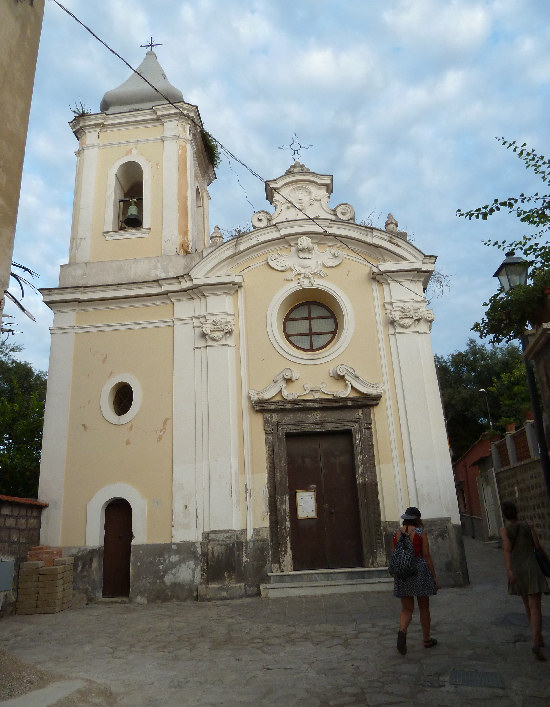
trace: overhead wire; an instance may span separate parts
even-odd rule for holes
[[[168,103],[192,122],[199,131],[205,130],[203,125],[198,123],[195,118],[184,111],[136,69],[122,56],[102,39],[88,26],[58,0],[50,0],[80,25],[109,51],[126,65],[132,72],[138,76]],[[403,283],[382,270],[377,264],[372,262],[362,253],[342,241],[339,237],[332,234],[317,221],[303,210],[277,188],[272,189],[291,206],[322,230],[325,234],[330,235],[360,257],[372,267],[389,279],[395,281],[402,287],[418,297],[418,293]],[[228,157],[239,164],[265,185],[266,180],[262,176],[234,154],[213,135],[208,133],[210,137]]]

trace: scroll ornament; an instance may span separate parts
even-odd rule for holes
[[[314,386],[308,383],[303,384],[304,392],[289,392],[286,387],[287,381],[296,381],[299,377],[299,373],[287,367],[274,377],[271,383],[261,390],[249,390],[249,396],[252,402],[269,400],[280,392],[283,398],[290,401],[310,395],[314,398],[318,398],[323,394],[338,399],[349,397],[352,388],[373,399],[379,399],[382,394],[382,385],[368,382],[359,376],[352,367],[342,364],[329,370],[329,375],[335,379],[344,379],[347,386],[342,390],[329,390],[327,383],[323,382],[319,386]]]

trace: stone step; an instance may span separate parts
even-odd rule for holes
[[[355,568],[325,569],[272,573],[268,573],[270,585],[301,582],[302,583],[315,583],[333,581],[348,581],[385,579],[389,577],[387,567],[366,568],[362,567]]]
[[[388,575],[387,568],[354,568],[311,570],[269,574],[269,583],[262,584],[260,588],[262,597],[267,598],[294,596],[310,596],[339,593],[369,591],[386,591],[393,586],[393,579]]]

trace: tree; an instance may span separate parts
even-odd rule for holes
[[[501,288],[483,305],[487,307],[484,317],[473,325],[472,330],[478,332],[482,338],[490,337],[489,341],[494,344],[511,341],[522,336],[529,320],[542,303],[544,288],[550,286],[550,246],[546,240],[545,235],[550,227],[550,194],[539,194],[538,192],[532,195],[521,194],[517,196],[505,198],[495,198],[492,203],[464,212],[459,209],[456,215],[470,219],[486,219],[493,214],[506,209],[517,217],[521,223],[535,229],[534,233],[523,234],[520,238],[514,241],[487,240],[484,245],[496,247],[504,251],[519,251],[530,265],[529,279],[526,285],[520,285],[506,292]],[[526,168],[538,175],[546,187],[550,181],[550,160],[528,148],[525,142],[520,146],[514,141],[510,142],[501,137],[496,139],[525,163]]]
[[[5,341],[0,344],[0,494],[32,498],[37,497],[46,387],[46,375],[42,372],[34,370],[31,365],[14,359],[13,354],[21,350],[21,347],[9,345]]]
[[[488,406],[495,431],[503,431],[506,422],[515,422],[518,426],[523,424],[525,412],[531,407],[522,355],[518,346],[511,344],[499,347],[482,345],[470,337],[464,350],[455,352],[445,357],[435,355],[435,359],[445,415],[448,435],[453,458],[458,459],[486,432],[490,430]]]

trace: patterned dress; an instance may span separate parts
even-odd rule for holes
[[[394,578],[394,596],[399,598],[413,596],[419,597],[430,596],[436,594],[435,583],[433,576],[427,564],[422,555],[422,535],[425,530],[421,527],[416,527],[411,537],[415,554],[418,559],[418,571],[415,576],[405,579]],[[393,539],[393,545],[394,547],[401,534],[401,530],[397,529],[394,534]]]
[[[527,522],[518,521],[505,523],[505,528],[512,547],[510,561],[511,569],[517,581],[513,584],[509,582],[508,593],[514,595],[523,595],[543,593],[548,594],[549,592],[547,581],[539,567],[534,554],[534,545],[530,527]]]

